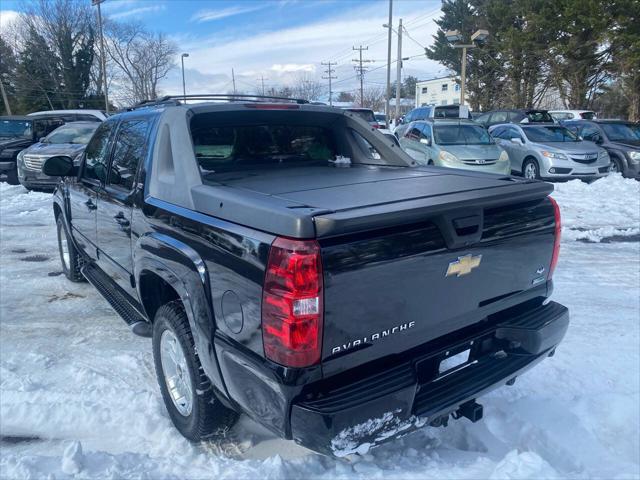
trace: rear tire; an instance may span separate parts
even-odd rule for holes
[[[62,217],[60,214],[57,220],[57,231],[59,251],[63,272],[67,278],[73,282],[79,283],[84,281],[84,278],[80,270],[82,266],[82,258],[70,239]]]
[[[526,160],[523,164],[522,170],[522,174],[524,178],[531,180],[537,179],[538,181],[540,178],[540,172],[538,164],[536,160],[531,158]]]
[[[216,396],[210,381],[205,374],[195,349],[194,341],[183,305],[178,301],[172,301],[160,307],[155,316],[153,328],[153,355],[157,378],[165,405],[173,424],[184,437],[195,442],[226,432],[237,420],[238,414],[223,405]]]

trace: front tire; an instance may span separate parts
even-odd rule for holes
[[[82,266],[82,258],[69,237],[62,216],[59,214],[57,221],[57,231],[59,251],[63,272],[67,278],[73,282],[79,283],[84,281],[84,278],[80,270]]]
[[[9,185],[18,185],[20,184],[17,172],[17,169],[14,169],[7,172],[6,171],[7,180],[6,180]]]
[[[238,414],[224,406],[215,395],[210,381],[205,374],[195,349],[194,341],[183,305],[178,301],[173,301],[160,307],[155,316],[153,328],[153,355],[157,378],[165,405],[173,423],[180,433],[189,440],[196,442],[227,431],[237,420]]]
[[[531,180],[540,180],[540,173],[538,163],[533,159],[526,159],[523,165],[522,172],[524,178]]]
[[[624,175],[624,168],[620,159],[617,158],[612,156],[611,159],[610,173],[615,174],[615,173],[619,173]]]

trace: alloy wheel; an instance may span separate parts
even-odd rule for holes
[[[180,414],[186,417],[190,415],[193,407],[193,396],[191,375],[187,364],[187,360],[181,345],[177,337],[172,331],[167,329],[162,334],[160,342],[160,357],[163,373],[167,388],[173,403]]]

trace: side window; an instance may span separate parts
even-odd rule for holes
[[[107,183],[124,189],[128,191],[133,189],[135,177],[138,165],[142,162],[146,152],[148,121],[144,120],[122,121],[117,132],[111,166]]]
[[[99,126],[85,150],[85,162],[82,171],[82,177],[91,180],[104,180],[106,171],[111,135],[117,122],[105,122]]]
[[[421,135],[421,131],[419,127],[420,126],[414,125],[413,127],[408,130],[406,135],[405,137],[410,140],[417,141],[419,141]]]
[[[424,124],[421,129],[421,137],[430,141],[431,139],[431,128],[429,124]]]
[[[92,115],[84,114],[78,114],[77,116],[76,114],[77,121],[78,121],[99,122],[100,120],[96,117]]]
[[[506,129],[504,127],[500,127],[491,131],[491,136],[495,138],[506,139],[506,137],[505,133]]]
[[[508,137],[508,139],[514,138],[518,138],[521,140],[523,140],[522,136],[519,131],[515,128],[511,127],[509,127],[507,131]]]

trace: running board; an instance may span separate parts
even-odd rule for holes
[[[112,280],[101,270],[93,263],[87,263],[81,268],[81,272],[88,282],[92,284],[129,326],[134,334],[144,337],[152,337],[152,326],[131,304],[127,298],[127,294],[121,291],[120,287],[114,284]]]

